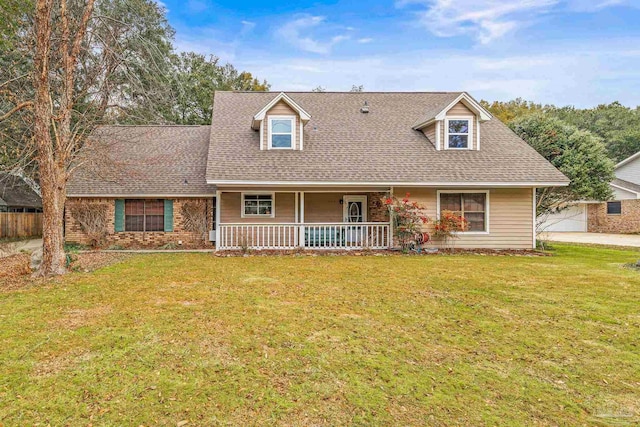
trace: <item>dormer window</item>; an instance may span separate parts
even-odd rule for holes
[[[293,144],[295,132],[295,116],[270,116],[268,129],[269,129],[268,143],[270,149],[293,149]]]
[[[470,149],[471,131],[473,121],[472,118],[446,118],[446,134],[445,139],[446,149]]]

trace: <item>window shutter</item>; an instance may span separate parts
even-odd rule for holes
[[[172,232],[173,230],[173,200],[164,200],[164,231],[167,232]]]
[[[125,208],[125,203],[124,199],[115,199],[115,215],[114,228],[115,232],[124,232]]]

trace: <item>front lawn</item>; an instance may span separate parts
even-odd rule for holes
[[[194,425],[537,425],[630,425],[640,422],[640,272],[621,267],[640,258],[640,252],[558,245],[554,257],[479,256],[363,256],[214,258],[209,254],[165,254],[136,256],[92,273],[73,273],[56,282],[26,289],[0,292],[0,425]]]

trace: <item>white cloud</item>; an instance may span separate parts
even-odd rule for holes
[[[361,44],[365,44],[369,43],[373,41],[373,38],[365,37],[367,38],[361,38],[356,41]]]
[[[420,24],[439,37],[449,37],[463,35],[469,35],[477,39],[480,43],[485,44],[502,37],[527,21],[531,16],[545,13],[560,0],[460,0],[454,1],[448,0],[403,0],[396,4],[401,7],[411,4],[419,4],[427,8],[416,13]]]
[[[326,17],[321,16],[304,15],[286,23],[277,30],[276,35],[284,40],[288,43],[304,51],[313,53],[326,54],[330,53],[334,45],[350,38],[346,35],[337,35],[332,37],[327,40],[323,41],[315,39],[308,34],[311,29],[316,28],[325,21]]]
[[[638,45],[638,40],[611,40],[599,45],[547,45],[526,54],[475,54],[458,51],[423,50],[343,59],[321,58],[314,59],[286,58],[254,57],[245,61],[239,58],[235,65],[269,81],[273,90],[310,90],[319,85],[331,90],[349,90],[352,84],[362,84],[369,91],[449,91],[467,90],[478,99],[505,100],[521,97],[538,102],[562,105],[592,106],[617,100],[627,105],[636,106],[640,101],[636,93],[627,88],[640,86],[640,76],[636,71],[640,63],[637,49],[623,47]]]
[[[241,22],[242,26],[240,33],[242,36],[246,36],[247,34],[251,33],[256,26],[256,23],[251,21],[246,20],[242,20]]]
[[[621,6],[639,6],[637,0],[568,0],[567,3],[568,9],[579,12],[596,12],[600,10],[608,7]]]
[[[631,6],[640,7],[638,0],[455,0],[397,0],[396,5],[400,7],[415,5],[423,10],[415,12],[418,24],[440,37],[450,37],[464,35],[471,36],[482,44],[487,44],[529,24],[533,19],[560,8],[575,12],[596,12],[605,8],[616,6]]]

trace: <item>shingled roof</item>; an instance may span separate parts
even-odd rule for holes
[[[99,141],[87,162],[83,163],[71,177],[67,191],[70,196],[97,196],[101,195],[114,196],[182,196],[211,195],[215,194],[215,186],[207,185],[205,175],[210,132],[210,126],[106,126],[98,129],[94,139]]]
[[[41,197],[35,192],[23,178],[9,173],[0,172],[0,206],[7,207],[38,208],[42,207]]]
[[[437,151],[421,131],[412,129],[415,123],[454,100],[461,92],[407,93],[372,93],[362,92],[334,93],[286,92],[290,97],[311,115],[311,120],[304,126],[304,150],[260,150],[259,133],[251,128],[253,115],[279,94],[271,92],[215,92],[206,178],[210,184],[260,183],[289,184],[334,184],[357,183],[435,185],[465,185],[484,184],[507,185],[529,184],[543,186],[568,184],[568,179],[496,118],[481,124],[481,149],[460,151],[446,150]],[[360,108],[366,100],[369,106],[369,114],[360,113]]]

